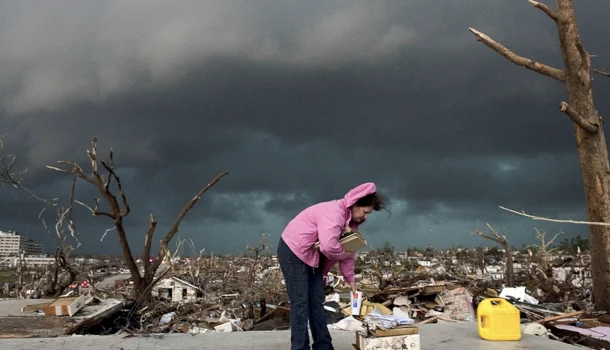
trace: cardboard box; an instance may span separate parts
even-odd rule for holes
[[[85,306],[86,295],[81,296],[69,297],[61,297],[56,299],[52,302],[43,308],[43,310],[46,316],[69,316],[71,317]]]

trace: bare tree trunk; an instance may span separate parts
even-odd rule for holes
[[[507,286],[513,286],[514,284],[514,276],[513,259],[512,252],[508,246],[508,243],[505,248],[506,250],[506,267],[505,271],[506,279]]]
[[[576,141],[587,208],[588,221],[610,223],[610,183],[609,179],[610,169],[606,142],[603,130],[603,120],[595,109],[591,84],[591,75],[590,57],[583,47],[575,19],[572,0],[556,0],[556,9],[554,10],[537,1],[529,0],[532,5],[541,10],[556,23],[559,35],[560,44],[564,66],[562,70],[519,56],[486,35],[474,29],[470,29],[477,39],[515,64],[548,76],[563,83],[566,89],[569,103],[560,102],[560,110],[568,116],[574,124]],[[610,310],[610,226],[589,225],[590,252],[592,257],[593,291],[596,310]]]
[[[508,287],[512,287],[514,284],[514,280],[513,259],[511,250],[507,240],[506,236],[500,234],[488,224],[487,225],[492,234],[492,235],[487,234],[479,230],[475,231],[478,235],[486,239],[488,239],[500,244],[506,253],[505,272],[505,282]]]
[[[17,275],[16,289],[17,297],[20,299],[24,298],[23,297],[22,292],[24,281],[24,252],[20,250],[18,253]]]
[[[561,0],[557,2],[558,24],[562,53],[565,65],[565,84],[571,107],[575,113],[589,125],[597,125],[597,132],[590,132],[579,124],[575,124],[576,141],[587,205],[588,220],[594,222],[610,222],[610,185],[608,176],[610,171],[607,148],[603,127],[603,121],[594,106],[590,74],[590,59],[588,53],[583,48],[575,21],[572,1]],[[610,310],[610,227],[605,226],[589,225],[590,250],[592,258],[593,285],[595,305],[598,310]]]
[[[536,228],[536,236],[540,241],[541,269],[549,278],[553,276],[548,276],[548,272],[550,269],[550,254],[555,248],[548,249],[556,239],[561,233],[557,233],[552,239],[547,242],[546,239],[546,232],[542,232]]]

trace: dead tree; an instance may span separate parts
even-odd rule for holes
[[[541,257],[541,268],[544,273],[548,275],[548,271],[550,267],[550,253],[557,248],[548,249],[553,243],[557,237],[562,233],[560,232],[556,234],[547,242],[546,239],[546,232],[542,232],[536,228],[536,237],[540,242],[540,247],[539,245]]]
[[[603,120],[594,106],[591,80],[591,60],[582,43],[575,18],[572,0],[556,0],[555,10],[540,2],[529,0],[532,5],[541,10],[554,22],[557,27],[564,68],[560,69],[518,55],[483,33],[471,28],[470,30],[478,40],[513,63],[554,79],[564,84],[569,101],[559,103],[560,111],[564,113],[574,125],[576,142],[587,208],[588,221],[610,223],[610,167],[606,142],[603,127]],[[589,225],[593,275],[593,286],[595,305],[598,310],[610,310],[610,245],[610,227],[599,225]],[[603,72],[597,71],[603,75],[608,75]]]
[[[155,276],[164,258],[168,256],[170,242],[179,229],[179,225],[186,215],[207,191],[219,181],[221,177],[228,175],[228,170],[218,174],[191,199],[182,209],[160,243],[160,249],[155,259],[151,260],[152,237],[157,224],[153,214],[149,215],[149,226],[145,237],[143,253],[143,273],[141,274],[127,239],[127,235],[124,225],[124,218],[131,212],[127,197],[115,168],[114,155],[111,148],[108,161],[98,160],[97,147],[97,137],[92,140],[92,150],[87,152],[90,163],[91,173],[89,174],[77,163],[69,161],[57,161],[61,165],[69,166],[69,170],[47,165],[47,168],[66,173],[72,173],[82,180],[96,187],[108,207],[108,211],[104,211],[99,208],[100,199],[96,197],[94,208],[78,201],[74,201],[89,210],[93,216],[104,216],[111,219],[116,230],[123,257],[134,284],[134,297],[138,305],[149,298],[151,289],[163,275]],[[100,173],[100,165],[107,171],[106,177]]]
[[[256,269],[259,265],[259,261],[261,257],[261,253],[268,253],[269,246],[266,242],[269,236],[268,234],[262,234],[261,238],[259,242],[256,246],[251,245],[248,243],[246,247],[246,255],[251,259],[250,264],[250,268],[248,272],[248,276],[247,283],[248,287],[252,287],[255,280]]]
[[[493,241],[501,245],[505,251],[506,255],[505,277],[506,285],[511,288],[514,284],[514,280],[513,259],[511,250],[505,235],[501,235],[488,224],[487,226],[491,232],[491,235],[483,232],[479,230],[476,230],[475,233],[482,237]]]
[[[24,258],[24,253],[21,249],[18,253],[16,268],[16,275],[17,279],[16,284],[16,293],[18,298],[22,299],[24,296],[22,292],[23,292],[24,280],[25,269]]]

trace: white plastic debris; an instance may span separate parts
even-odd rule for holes
[[[356,331],[361,331],[362,329],[362,322],[356,319],[352,316],[348,316],[348,317],[342,319],[338,322],[333,324],[328,325],[328,328],[337,330]]]
[[[526,293],[526,287],[505,287],[501,292],[499,296],[503,298],[512,297],[522,302],[526,302],[532,304],[537,304],[540,302]]]
[[[333,301],[337,303],[341,302],[340,301],[340,297],[339,293],[332,293],[334,294],[330,294],[325,297],[325,302]]]
[[[224,323],[214,327],[215,330],[221,332],[226,332],[243,331],[234,321],[231,321]]]
[[[176,315],[175,311],[170,313],[165,314],[161,317],[160,322],[161,324],[165,324],[171,322],[174,318]]]
[[[395,298],[393,303],[397,306],[406,306],[411,304],[411,301],[405,296],[399,296]]]
[[[392,310],[392,314],[395,316],[402,318],[410,318],[409,314],[409,310],[405,307],[404,306],[402,307],[394,307]]]

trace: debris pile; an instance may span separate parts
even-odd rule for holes
[[[596,349],[610,349],[610,318],[605,311],[594,311],[592,303],[585,301],[569,301],[558,303],[546,302],[542,303],[530,295],[525,287],[507,287],[500,291],[489,289],[485,295],[478,296],[474,300],[474,308],[484,299],[501,297],[507,300],[521,312],[521,330],[523,334],[542,336],[576,345],[583,345]]]

